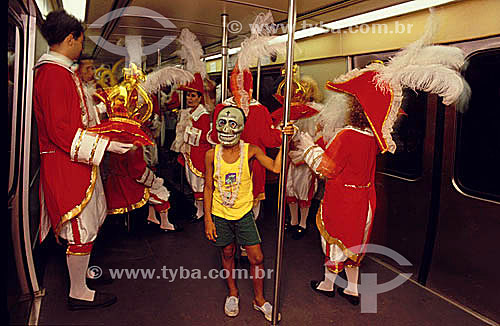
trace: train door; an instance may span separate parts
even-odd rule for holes
[[[10,159],[9,174],[8,206],[10,230],[8,259],[9,263],[8,283],[9,315],[11,322],[26,324],[37,323],[30,318],[37,318],[32,312],[39,309],[40,299],[46,293],[39,283],[42,269],[40,252],[39,235],[40,208],[39,201],[39,154],[36,122],[32,110],[33,79],[34,81],[33,67],[37,59],[48,50],[47,44],[41,35],[38,25],[43,17],[40,9],[53,10],[48,1],[37,1],[46,5],[42,8],[33,1],[22,1],[11,0],[9,3],[8,30],[9,82],[8,122],[10,138],[10,144],[9,155]]]
[[[435,96],[409,90],[404,90],[404,100],[401,113],[393,128],[393,138],[397,146],[396,153],[379,155],[377,159],[376,189],[377,195],[377,207],[372,234],[372,242],[378,244],[386,246],[398,252],[411,262],[412,266],[395,266],[407,273],[412,273],[416,279],[421,262],[427,222],[426,217],[429,211],[432,177],[433,147],[435,135],[433,128],[435,119],[435,109],[429,105],[435,101]],[[353,68],[362,68],[374,60],[385,61],[396,52],[385,52],[381,53],[356,56],[352,59]],[[386,257],[378,257],[389,263],[396,263]]]
[[[468,56],[462,73],[471,88],[471,100],[465,113],[458,112],[455,107],[445,107],[437,96],[406,90],[402,115],[394,128],[393,137],[398,147],[396,153],[380,155],[377,161],[377,204],[372,241],[395,250],[411,262],[413,266],[399,266],[384,257],[374,257],[400,271],[412,273],[412,279],[472,313],[498,320],[498,299],[491,300],[489,294],[492,288],[498,288],[498,278],[495,273],[498,263],[492,258],[498,256],[495,240],[500,230],[500,195],[499,191],[500,139],[497,129],[500,122],[500,115],[497,109],[500,98],[500,84],[496,77],[500,71],[500,38],[494,38],[451,44],[462,48]],[[353,58],[353,68],[363,67],[372,60],[384,60],[394,54],[389,52],[358,56]]]
[[[456,45],[464,48],[468,55],[462,72],[471,89],[471,98],[465,112],[457,112],[453,110],[443,110],[442,149],[442,172],[438,212],[434,220],[429,220],[434,244],[428,248],[429,269],[426,285],[493,320],[500,320],[500,298],[490,293],[500,287],[500,280],[497,275],[500,265],[497,259],[499,255],[498,244],[498,236],[500,232],[500,136],[497,129],[500,124],[500,81],[497,77],[500,73],[500,37],[458,44]]]

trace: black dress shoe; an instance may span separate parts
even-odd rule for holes
[[[90,301],[82,300],[68,297],[68,309],[73,311],[78,310],[82,310],[100,308],[109,306],[117,302],[117,297],[111,293],[99,292],[96,291],[94,295],[94,300]]]
[[[353,305],[359,305],[360,301],[360,300],[359,296],[350,295],[345,293],[343,288],[339,287],[338,290],[339,295],[343,297],[350,303]]]
[[[332,291],[329,291],[318,289],[319,284],[320,286],[321,281],[318,281],[312,280],[310,283],[311,288],[316,292],[329,297],[334,297],[335,295],[335,285],[334,288]]]
[[[174,228],[173,230],[169,229],[166,229],[160,228],[160,231],[163,233],[173,233],[180,232],[184,230],[182,227],[175,224],[174,223]]]
[[[195,216],[194,216],[188,221],[191,223],[197,223],[203,221],[204,221],[204,216],[202,216],[198,218]]]
[[[294,240],[298,240],[302,238],[305,234],[306,233],[306,229],[300,226],[297,226],[293,233],[292,237]]]

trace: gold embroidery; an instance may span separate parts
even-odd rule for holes
[[[142,199],[138,202],[127,207],[114,209],[108,210],[108,214],[123,214],[129,212],[133,210],[141,207],[145,205],[149,199],[150,196],[149,189],[145,187],[144,190],[144,194]]]
[[[112,117],[108,119],[111,121],[122,122],[138,126],[139,127],[141,127],[141,124],[131,119],[122,117]]]
[[[64,224],[81,213],[90,200],[92,196],[97,178],[98,168],[97,166],[92,166],[91,177],[90,184],[86,191],[85,196],[81,203],[62,216],[56,228],[56,234],[59,234],[61,229]]]
[[[69,245],[66,251],[66,255],[82,256],[89,255],[90,253],[91,252],[85,253],[79,253],[71,252],[69,249]]]
[[[100,140],[100,137],[101,136],[97,135],[96,139],[93,145],[93,147],[91,151],[89,162],[90,165],[93,165],[93,160],[97,146]]]
[[[364,254],[359,255],[354,253],[347,248],[342,242],[342,241],[330,235],[326,229],[323,222],[322,212],[323,200],[319,207],[316,218],[316,223],[321,236],[325,239],[328,244],[332,245],[336,245],[343,251],[344,255],[353,261],[359,264],[364,256]]]
[[[76,162],[78,162],[78,155],[81,144],[85,131],[81,129],[79,129],[80,134],[79,139],[75,147],[74,159],[72,159]]]
[[[188,153],[184,153],[184,157],[187,165],[192,172],[197,176],[203,178],[204,178],[204,174],[200,171],[196,169],[192,162]]]

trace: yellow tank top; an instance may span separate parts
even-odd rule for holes
[[[253,206],[253,186],[248,163],[248,153],[249,143],[243,143],[243,153],[235,162],[230,164],[226,163],[222,157],[222,145],[218,144],[215,148],[214,161],[214,190],[212,204],[212,214],[228,220],[237,220],[241,218],[251,210]],[[241,169],[241,177],[237,174]]]

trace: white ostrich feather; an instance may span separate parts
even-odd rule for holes
[[[183,28],[180,35],[177,39],[178,44],[179,42],[180,48],[173,53],[180,57],[185,63],[185,69],[193,73],[200,73],[202,78],[206,78],[206,68],[205,64],[201,59],[204,52],[202,47],[195,34],[194,34],[186,28]]]
[[[269,44],[277,36],[272,36],[273,30],[270,26],[274,25],[272,14],[269,10],[267,13],[262,13],[258,14],[253,23],[250,25],[251,33],[250,37],[246,38],[241,44],[241,48],[237,58],[237,64],[241,72],[249,68],[253,64],[255,64],[258,58],[285,53],[286,49],[286,42],[282,42],[273,44]]]
[[[442,65],[436,64],[423,66],[411,65],[406,67],[393,75],[391,81],[399,84],[403,87],[410,88],[414,90],[420,90],[425,92],[437,94],[443,98],[443,104],[448,105],[452,104],[458,99],[464,88],[463,78],[455,71]]]
[[[462,102],[466,102],[467,94],[461,94],[467,88],[466,83],[458,71],[464,63],[465,55],[461,49],[449,46],[431,45],[432,38],[437,28],[437,24],[434,13],[431,11],[424,33],[418,40],[412,43],[392,57],[387,65],[378,68],[377,84],[380,88],[385,89],[387,84],[393,87],[404,87],[431,93],[437,94],[443,98],[443,102],[446,106],[452,104],[460,98]]]
[[[175,84],[184,84],[188,83],[194,79],[194,75],[190,72],[185,70],[174,67],[165,67],[146,75],[146,81],[140,85],[144,88],[147,93],[154,93],[160,90],[163,86]]]

